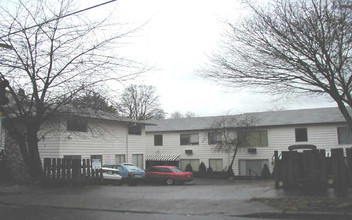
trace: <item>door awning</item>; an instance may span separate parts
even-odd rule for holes
[[[163,154],[161,155],[146,155],[146,161],[175,161],[179,160],[180,155],[167,155]]]

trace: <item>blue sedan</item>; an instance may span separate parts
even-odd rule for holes
[[[137,167],[132,164],[128,163],[122,163],[124,164],[108,165],[103,165],[103,167],[118,169],[123,181],[125,181],[129,178],[136,180],[142,180],[145,176],[145,171]]]

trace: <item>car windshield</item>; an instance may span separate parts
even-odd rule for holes
[[[131,165],[127,164],[129,165],[125,164],[125,166],[129,169],[136,169],[138,170],[141,169],[133,165]]]
[[[177,173],[183,173],[185,172],[179,169],[180,168],[172,167],[174,168],[170,168]]]

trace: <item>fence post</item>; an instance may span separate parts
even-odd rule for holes
[[[278,189],[279,189],[280,185],[279,187],[280,181],[280,168],[279,170],[280,166],[279,163],[278,151],[274,151],[274,170],[275,184],[275,188]]]
[[[52,174],[52,179],[55,183],[57,175],[56,177],[57,166],[56,163],[57,165],[56,161],[57,162],[56,158],[52,158],[52,170],[51,168]]]
[[[320,170],[320,179],[323,189],[325,189],[326,190],[328,186],[328,179],[327,164],[326,151],[322,149],[322,150],[319,151]]]
[[[61,175],[62,171],[62,159],[58,158],[57,161],[57,174],[56,172],[58,182],[61,183],[62,181]]]
[[[44,183],[47,184],[50,180],[50,173],[51,159],[49,158],[44,158]]]
[[[342,147],[338,149],[332,149],[331,151],[333,175],[334,182],[334,186],[335,190],[342,190],[346,188],[347,184],[347,172],[345,164],[345,160]]]
[[[349,186],[352,187],[352,148],[346,148],[347,165],[347,170],[349,178]]]
[[[282,156],[280,164],[280,169],[282,176],[283,188],[284,190],[289,188],[290,187],[289,184],[288,174],[289,170],[288,164],[289,152],[285,151],[284,150],[281,154]]]

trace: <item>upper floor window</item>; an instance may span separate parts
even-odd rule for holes
[[[340,145],[347,144],[352,144],[352,134],[351,130],[347,127],[339,127],[337,128],[338,134],[338,144],[342,144]]]
[[[88,128],[88,122],[86,118],[74,117],[67,119],[67,131],[83,132],[87,132]]]
[[[296,128],[295,131],[295,138],[296,142],[306,142],[308,141],[308,137],[307,128]]]
[[[181,134],[180,137],[180,145],[199,145],[199,137],[198,133],[194,133],[192,134]]]
[[[163,144],[163,136],[161,135],[154,135],[154,146],[162,146]]]
[[[267,130],[260,130],[256,131],[242,131],[238,132],[238,136],[240,144],[240,145],[244,145],[248,147],[263,147],[268,146],[268,139]]]
[[[221,144],[222,142],[222,133],[220,132],[209,132],[208,135],[208,144],[210,145]]]
[[[128,134],[133,135],[141,135],[142,133],[142,127],[139,125],[130,125],[128,128]]]

